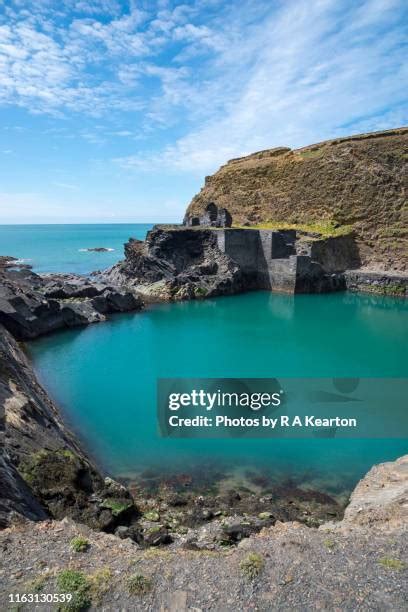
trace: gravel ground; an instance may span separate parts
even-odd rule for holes
[[[90,530],[66,520],[59,522],[23,523],[0,532],[0,610],[57,610],[59,605],[9,604],[9,593],[61,593],[58,583],[59,572],[69,569],[81,572],[86,577],[84,590],[93,610],[203,611],[272,610],[406,610],[408,606],[408,540],[406,531],[401,528],[387,533],[361,526],[348,531],[309,528],[297,523],[280,523],[242,541],[239,545],[218,551],[188,550],[181,541],[167,547],[143,549],[129,540],[121,540],[114,536]],[[89,541],[85,552],[73,552],[70,542],[78,533]],[[133,575],[144,576],[136,580],[137,587],[131,588],[130,582]]]

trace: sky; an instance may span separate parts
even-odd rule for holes
[[[205,177],[231,158],[278,146],[298,147],[342,135],[395,127],[408,124],[406,97],[408,89],[407,39],[408,7],[406,0],[193,0],[179,3],[170,0],[0,0],[0,223],[52,223],[179,222],[191,198],[202,187]]]

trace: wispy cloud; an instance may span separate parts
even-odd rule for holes
[[[404,45],[403,3],[390,0],[368,0],[358,3],[342,3],[326,0],[312,2],[307,0],[286,3],[253,31],[250,39],[238,40],[216,59],[221,68],[218,80],[231,82],[223,107],[201,125],[195,125],[184,135],[158,152],[119,158],[117,162],[126,169],[156,169],[164,165],[176,171],[211,171],[229,158],[276,145],[297,146],[346,133],[386,128],[407,122],[406,96],[408,76]],[[234,52],[241,57],[243,47],[247,49],[246,57],[252,59],[244,73],[237,69],[238,62],[233,62],[234,70],[230,68]],[[204,104],[212,105],[210,98]]]
[[[62,182],[58,181],[54,181],[53,185],[54,184],[57,187],[68,190],[72,191],[76,191],[78,190],[78,186],[74,184],[70,183]]]

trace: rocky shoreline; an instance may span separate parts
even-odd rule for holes
[[[17,260],[4,256],[0,261],[0,322],[17,340],[30,340],[42,335],[61,329],[79,326],[104,321],[108,314],[141,310],[143,306],[142,300],[130,291],[122,290],[107,284],[94,282],[82,276],[71,274],[49,274],[39,275],[34,273],[29,266],[19,264]]]

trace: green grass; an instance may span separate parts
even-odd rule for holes
[[[252,580],[256,578],[262,571],[264,567],[264,562],[263,558],[260,554],[256,553],[249,553],[240,563],[240,568],[243,575],[247,578]]]
[[[335,541],[333,539],[327,538],[323,541],[324,546],[330,550],[334,549],[336,545]]]
[[[70,546],[73,551],[78,552],[85,552],[89,547],[89,540],[85,538],[82,536],[75,536],[70,542]]]
[[[304,223],[289,223],[278,221],[269,221],[251,226],[234,226],[234,228],[249,229],[259,229],[282,230],[296,230],[302,232],[318,234],[325,238],[341,236],[351,233],[352,229],[352,225],[347,225],[339,226],[332,221],[327,221]]]
[[[118,516],[123,512],[129,509],[133,506],[133,501],[122,501],[112,498],[107,498],[102,502],[102,507],[105,508],[110,509],[114,517],[115,516]]]
[[[65,610],[71,612],[80,612],[89,608],[92,604],[92,600],[89,592],[90,588],[90,584],[85,574],[81,571],[70,569],[60,571],[57,577],[57,585],[61,593],[71,593],[73,597],[71,601],[61,605],[59,610]]]
[[[405,569],[407,565],[403,562],[397,559],[385,557],[378,560],[379,564],[388,569],[393,570],[399,571]]]
[[[311,159],[321,157],[323,153],[323,147],[319,148],[309,149],[307,150],[298,152],[297,154],[302,158],[305,159]]]
[[[151,591],[152,587],[152,580],[140,574],[134,574],[128,578],[127,582],[127,586],[128,590],[131,595],[137,595],[139,596],[144,595]]]

